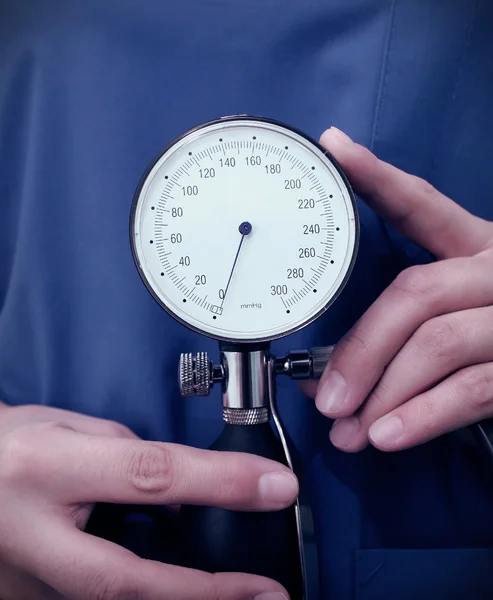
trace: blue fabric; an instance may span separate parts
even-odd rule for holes
[[[218,351],[214,343],[180,327],[158,307],[141,282],[131,258],[128,236],[129,205],[141,174],[155,154],[176,135],[201,122],[227,114],[250,113],[282,120],[318,137],[327,126],[336,125],[392,163],[426,179],[479,216],[493,220],[493,182],[490,165],[493,148],[493,4],[488,0],[349,0],[213,0],[0,0],[0,397],[11,404],[46,404],[122,421],[146,438],[208,447],[222,428],[219,393],[198,402],[183,402],[176,385],[176,364],[181,351]],[[290,381],[281,381],[279,390],[281,411],[301,457],[313,510],[320,563],[321,599],[464,598],[468,595],[437,595],[447,569],[463,568],[464,580],[493,592],[489,573],[477,563],[489,559],[493,541],[493,500],[475,450],[449,435],[421,447],[390,456],[373,450],[347,456],[329,445],[329,424]],[[272,347],[274,351],[336,342],[405,265],[431,260],[428,254],[391,231],[361,201],[361,247],[354,273],[342,296],[319,322]],[[373,578],[371,592],[360,591],[363,573],[385,560],[386,568]],[[122,519],[121,542],[135,538],[139,521]],[[153,555],[149,522],[141,521],[148,550]],[[365,553],[370,550],[383,550],[385,558]],[[127,544],[144,552],[141,541]]]
[[[426,598],[454,600],[490,600],[493,586],[493,549],[454,548],[443,550],[404,550],[396,551],[384,549],[358,551],[355,556],[356,572],[355,600],[380,600],[384,598],[397,598],[401,600],[415,600],[416,596],[415,582],[417,574],[421,578],[427,580],[428,585]]]

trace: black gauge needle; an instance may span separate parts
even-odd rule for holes
[[[238,247],[234,261],[224,293],[221,304],[221,308],[223,306],[226,295],[228,291],[237,262],[242,246],[244,240],[246,235],[250,234],[252,230],[252,225],[246,221],[241,223],[238,229],[241,235],[241,239]]]

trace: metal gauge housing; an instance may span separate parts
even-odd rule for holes
[[[353,267],[358,245],[359,225],[354,194],[340,167],[323,147],[299,130],[274,120],[250,116],[231,116],[204,123],[180,135],[156,157],[140,181],[133,201],[130,231],[133,255],[142,279],[158,303],[179,322],[195,331],[218,340],[237,343],[268,342],[294,332],[312,322],[327,309],[343,289]]]

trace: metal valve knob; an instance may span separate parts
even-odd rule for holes
[[[181,354],[179,366],[179,378],[181,395],[185,397],[198,396],[208,396],[211,386],[211,363],[206,352],[200,352],[196,354],[188,353]]]
[[[215,382],[223,380],[223,370],[221,366],[216,366],[208,357],[208,352],[199,352],[195,354],[189,353],[181,354],[179,365],[179,376],[180,392],[183,397],[202,396],[208,396],[211,388]]]
[[[309,379],[319,379],[324,371],[335,346],[325,346],[323,347],[313,347],[308,351],[306,350],[292,351],[285,356],[276,359],[276,373],[280,375],[286,375],[296,380]]]
[[[334,349],[333,344],[332,346],[314,347],[311,348],[310,351],[312,363],[312,378],[319,379],[323,373],[326,367]]]

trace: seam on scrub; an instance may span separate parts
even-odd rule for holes
[[[476,23],[478,10],[479,0],[475,0],[472,12],[470,24],[467,31],[465,41],[457,66],[457,72],[455,82],[447,109],[447,116],[445,119],[445,124],[449,121],[449,117],[452,112],[458,92],[460,86],[466,60],[472,41],[472,36]],[[428,178],[431,183],[438,167],[439,160],[441,153],[441,144],[436,144],[437,149],[432,159]],[[445,125],[445,129],[442,131],[441,138],[444,138],[444,132],[449,128]]]
[[[380,116],[384,98],[386,94],[388,81],[390,58],[391,55],[393,42],[395,37],[395,12],[396,0],[391,0],[390,12],[388,25],[387,38],[385,43],[379,85],[371,135],[370,145],[370,149],[373,153],[377,135]]]
[[[397,0],[391,0],[389,12],[387,35],[384,47],[381,70],[379,86],[376,103],[370,142],[369,149],[374,154],[382,109],[388,88],[388,83],[390,67],[390,62],[395,35],[396,27],[395,23],[396,3]],[[397,256],[398,252],[392,239],[386,224],[383,218],[377,215],[378,221],[389,246],[390,252],[393,256]]]

